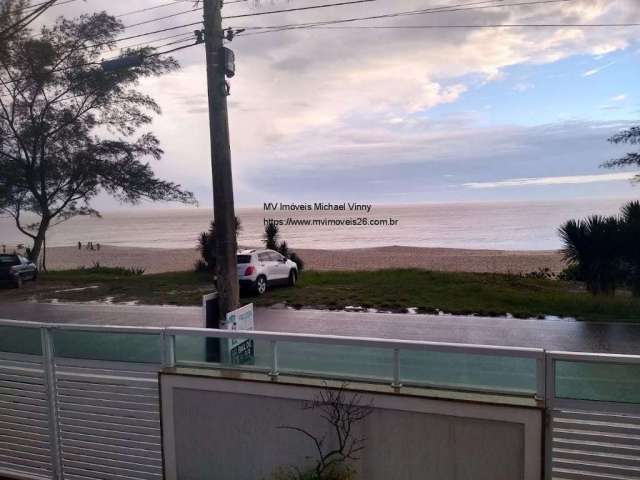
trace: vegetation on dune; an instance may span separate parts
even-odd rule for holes
[[[595,215],[584,219],[568,221],[560,227],[559,233],[564,245],[563,254],[570,267],[564,273],[563,278],[584,281],[588,291],[595,295],[613,295],[620,285],[628,286],[636,297],[640,295],[640,202],[634,201],[623,206],[619,217],[606,217]]]
[[[265,248],[277,251],[283,256],[297,264],[299,273],[304,270],[304,262],[300,256],[296,252],[290,251],[289,247],[286,241],[279,242],[280,234],[278,224],[269,221],[265,227],[263,238],[263,243],[265,244]]]
[[[510,275],[439,272],[416,270],[382,270],[362,272],[325,272],[307,271],[295,288],[274,288],[261,297],[245,297],[242,302],[265,306],[283,303],[295,308],[307,307],[338,310],[353,306],[393,312],[405,312],[410,308],[416,308],[418,313],[436,313],[441,312],[464,315],[502,316],[509,314],[521,318],[533,318],[548,315],[598,321],[626,321],[637,322],[640,317],[640,300],[622,292],[616,296],[591,296],[581,283]],[[108,269],[86,269],[52,272],[42,275],[37,284],[26,284],[22,291],[0,289],[0,301],[13,301],[24,299],[71,301],[90,301],[110,299],[115,302],[138,301],[143,304],[201,305],[202,294],[211,292],[213,287],[210,276],[206,273],[180,272],[139,276]],[[90,289],[74,290],[81,287],[95,287]]]
[[[198,241],[197,249],[200,253],[201,259],[196,262],[195,267],[196,272],[206,272],[213,275],[216,275],[216,247],[217,243],[215,222],[211,221],[209,230],[200,234]],[[240,220],[236,215],[235,220],[235,232],[236,246],[239,233],[242,229],[242,225]]]

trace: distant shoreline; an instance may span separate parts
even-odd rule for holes
[[[515,251],[390,246],[373,248],[321,250],[317,249],[295,249],[305,262],[305,269],[324,271],[369,270],[401,268],[417,268],[435,271],[524,274],[547,268],[554,273],[560,272],[565,266],[560,253],[556,251]],[[51,247],[47,249],[47,265],[49,269],[56,270],[90,267],[97,262],[102,266],[143,268],[147,274],[190,270],[200,256],[196,249],[176,249],[125,247],[102,245],[100,251],[80,250],[75,247]]]

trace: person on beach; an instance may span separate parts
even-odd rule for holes
[[[78,250],[81,250],[82,248],[82,244],[79,240],[78,242]]]
[[[100,243],[97,243],[96,245],[97,251],[100,251]]]

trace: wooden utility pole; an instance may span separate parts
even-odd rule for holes
[[[239,287],[237,269],[237,246],[233,189],[227,103],[228,92],[225,74],[225,55],[223,49],[222,10],[223,0],[203,0],[208,87],[209,114],[213,187],[213,194],[216,246],[217,287],[219,306],[219,320],[224,321],[227,313],[239,307]]]

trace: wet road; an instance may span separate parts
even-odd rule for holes
[[[640,354],[640,324],[619,324],[579,322],[563,320],[526,320],[499,318],[336,312],[308,310],[297,311],[285,309],[256,309],[256,330],[303,333],[309,333],[477,344],[544,348],[548,350],[629,354]],[[196,327],[202,326],[201,308],[195,307],[182,307],[16,303],[0,303],[0,318],[55,323],[85,323],[89,324]]]

